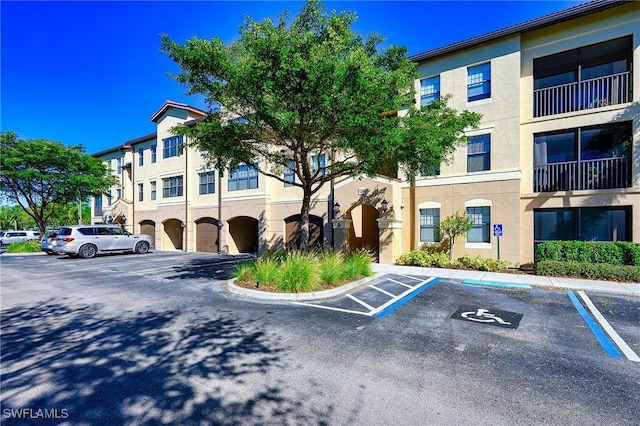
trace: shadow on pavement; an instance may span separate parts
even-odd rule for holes
[[[70,424],[209,424],[226,425],[249,424],[328,424],[332,407],[302,408],[301,403],[308,395],[287,396],[282,392],[288,388],[284,380],[267,380],[265,376],[269,370],[278,377],[284,377],[286,348],[280,345],[278,336],[269,336],[252,324],[241,324],[231,312],[220,311],[215,318],[205,318],[196,313],[160,312],[126,312],[115,315],[100,305],[73,306],[63,301],[50,301],[43,304],[25,305],[3,311],[1,329],[1,392],[3,424],[29,424],[33,422],[6,417],[7,409],[53,410],[67,410]],[[37,424],[57,424],[64,420],[38,420]]]
[[[226,280],[231,278],[231,275],[237,265],[244,262],[255,260],[255,257],[251,255],[216,255],[212,256],[202,257],[191,259],[182,265],[174,267],[176,274],[171,276],[167,276],[168,279],[197,279],[202,278],[216,280]]]

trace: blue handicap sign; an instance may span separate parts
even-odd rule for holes
[[[493,227],[493,236],[497,237],[501,237],[503,234],[503,229],[502,224],[494,224]]]

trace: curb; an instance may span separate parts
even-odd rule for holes
[[[236,279],[228,280],[226,287],[228,292],[240,296],[261,300],[278,301],[305,301],[330,298],[337,296],[361,286],[385,274],[380,271],[368,277],[331,289],[313,292],[297,293],[278,293],[249,289],[235,285]]]

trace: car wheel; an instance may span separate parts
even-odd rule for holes
[[[90,258],[94,257],[97,251],[97,247],[91,244],[86,244],[81,247],[78,253],[80,257],[85,258]]]
[[[150,247],[149,248],[149,244],[145,242],[140,242],[136,244],[135,248],[135,252],[138,254],[144,254],[148,252]]]

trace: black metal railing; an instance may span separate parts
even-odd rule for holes
[[[534,166],[534,192],[547,192],[581,190],[593,190],[631,187],[631,162],[629,157],[617,157],[603,159],[555,163]]]

